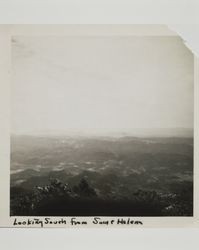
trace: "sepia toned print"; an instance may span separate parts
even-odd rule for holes
[[[193,216],[193,100],[194,66],[193,55],[185,46],[179,37],[159,36],[98,37],[34,36],[12,36],[11,128],[10,216],[176,216]]]

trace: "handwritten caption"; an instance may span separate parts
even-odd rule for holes
[[[65,217],[57,219],[46,217],[44,218],[28,218],[24,219],[18,218],[14,218],[13,225],[14,226],[19,227],[23,226],[32,227],[34,226],[39,227],[58,226],[56,227],[61,226],[67,225],[72,226],[87,226],[91,225],[100,226],[105,225],[103,226],[116,225],[121,225],[128,226],[139,225],[143,225],[143,222],[139,220],[134,220],[130,218],[116,218],[106,219],[98,217],[95,217],[87,219],[80,219],[76,217],[66,218]]]

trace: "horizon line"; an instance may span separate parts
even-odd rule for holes
[[[134,129],[134,131],[127,131],[111,130],[113,131],[103,129],[93,130],[85,130],[87,131],[79,130],[72,129],[70,130],[51,130],[30,132],[25,132],[21,133],[17,132],[10,132],[11,137],[12,136],[78,136],[105,137],[128,137],[126,136],[135,137],[194,137],[194,128],[181,128],[177,127],[179,128],[157,128],[153,129],[139,128]],[[154,131],[157,130],[157,132]]]

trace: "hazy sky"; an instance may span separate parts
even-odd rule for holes
[[[86,132],[98,130],[123,132],[132,130],[136,128],[147,128],[151,129],[162,128],[193,128],[193,55],[183,44],[182,40],[177,37],[44,37],[21,37],[13,37],[12,48],[12,63],[13,67],[12,90],[12,124],[11,129],[13,133],[38,133],[48,131],[63,131],[74,130]]]

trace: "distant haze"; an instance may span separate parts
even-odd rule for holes
[[[141,135],[188,136],[192,134],[193,126],[193,55],[185,46],[179,37],[46,37],[27,37],[13,37],[12,48],[12,75],[11,98],[11,132],[17,134],[47,134],[76,133],[101,135],[106,134]]]

